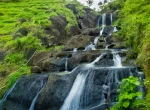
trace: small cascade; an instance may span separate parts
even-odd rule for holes
[[[97,22],[97,25],[95,26],[100,27],[99,23],[100,21],[100,16]]]
[[[99,38],[100,37],[95,37],[94,41],[94,45],[97,46],[97,45]]]
[[[100,31],[100,36],[102,36],[104,29],[104,27],[102,27],[102,29]]]
[[[114,27],[113,32],[117,32],[118,31],[116,27]]]
[[[122,67],[122,63],[121,58],[119,55],[120,54],[114,53],[113,52],[113,56],[114,66],[117,67]]]
[[[97,62],[103,57],[105,53],[102,53],[101,55],[94,60],[91,64],[93,65]]]
[[[5,93],[3,97],[0,101],[0,109],[2,107],[4,100],[5,102],[7,98],[10,93],[12,92],[19,80],[17,81],[16,82],[7,92],[8,93]]]
[[[105,49],[108,50],[108,47],[111,45],[106,45]]]
[[[78,51],[77,48],[74,48],[72,54],[73,55],[75,55],[77,52]]]
[[[68,58],[66,58],[65,67],[65,71],[68,71]]]
[[[143,83],[144,81],[143,82],[144,78],[144,73],[142,72],[138,72],[139,79],[140,83],[140,86],[138,88],[138,92],[139,90],[142,94],[141,98],[143,99],[145,95],[145,91]]]
[[[113,20],[113,15],[114,14],[110,13],[111,24],[112,26]]]
[[[35,105],[39,95],[42,91],[44,88],[46,84],[46,81],[44,85],[44,81],[43,80],[40,86],[41,86],[41,89],[37,94],[33,100],[29,109],[30,110],[34,110]]]
[[[82,72],[78,74],[76,78],[69,94],[65,100],[64,103],[60,109],[61,110],[78,110],[80,107],[80,101],[82,93],[84,89],[86,79],[88,75],[88,73],[86,73]]]
[[[106,14],[105,12],[102,16],[102,27],[105,27],[106,25]]]
[[[96,50],[95,45],[93,45],[92,43],[86,47],[85,46],[85,50],[83,51],[92,50]]]

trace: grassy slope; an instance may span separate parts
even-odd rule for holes
[[[35,48],[39,51],[46,50],[45,47],[41,46],[40,40],[37,37],[31,36],[37,32],[41,32],[42,34],[42,26],[47,26],[51,25],[51,21],[48,20],[49,17],[57,16],[59,14],[65,16],[68,22],[66,29],[67,32],[69,28],[69,26],[75,25],[77,24],[75,15],[68,9],[64,6],[68,3],[63,0],[28,0],[24,1],[18,2],[0,2],[0,49],[6,51],[7,55],[4,60],[0,62],[0,98],[4,92],[20,77],[25,74],[31,74],[30,71],[30,67],[26,65],[26,63],[28,59],[25,58],[25,52],[33,48]],[[26,36],[20,37],[14,39],[12,36],[18,29],[23,28],[21,27],[25,28],[30,29],[30,33]],[[56,51],[62,47],[55,47]],[[22,19],[26,20],[26,22],[21,23]],[[82,10],[82,7],[78,7],[79,10]],[[47,50],[51,50],[51,47],[50,49]]]
[[[129,48],[128,57],[130,59],[134,58],[135,60],[136,58],[136,64],[140,67],[142,68],[146,75],[146,79],[149,80],[150,80],[150,4],[149,6],[150,2],[149,0],[116,0],[104,8],[106,9],[106,10],[118,8],[117,12],[119,13],[119,17],[116,23],[117,25],[121,26],[121,30],[118,34],[119,37],[120,35],[125,42],[126,42],[126,46]],[[147,95],[149,98],[150,94],[150,87],[148,84],[148,93]]]

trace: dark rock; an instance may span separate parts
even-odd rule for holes
[[[89,44],[90,44],[92,37],[87,35],[75,35],[77,36],[72,36],[74,37],[70,38],[70,41],[69,39],[65,46],[65,50],[73,50],[75,48],[84,48]],[[80,42],[79,43],[79,41],[80,41]]]
[[[29,31],[27,28],[21,28],[15,33],[19,33],[23,36],[27,36]]]
[[[1,110],[11,110],[12,108],[12,106],[15,110],[19,109],[24,110],[29,110],[29,109],[30,106],[33,100],[37,94],[44,86],[48,79],[48,76],[46,75],[33,75],[29,77],[23,77],[17,81],[15,87],[12,91],[11,94],[9,94],[6,101],[5,102],[5,103],[2,108],[4,108]],[[27,107],[28,109],[26,109]]]
[[[74,55],[68,59],[68,70],[71,70],[78,66],[79,64],[84,63],[89,63],[93,61],[100,55],[101,51],[97,50],[96,51],[92,50],[91,51],[79,52],[78,52]]]
[[[100,30],[99,28],[85,28],[87,29],[83,29],[82,34],[83,35],[95,36],[99,36]]]
[[[27,21],[26,20],[25,18],[21,18],[18,20],[21,24]]]
[[[67,4],[66,7],[71,10],[72,10],[74,14],[78,14],[78,10],[76,9],[76,5],[74,4]]]
[[[104,29],[102,33],[102,37],[103,35],[105,37],[110,35],[111,34],[112,34],[114,28],[111,26],[108,26],[104,27]]]
[[[80,28],[76,25],[77,26],[71,26],[68,33],[69,36],[72,36],[80,34],[81,32]]]

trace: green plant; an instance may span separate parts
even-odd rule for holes
[[[129,76],[131,77],[122,80],[120,87],[119,91],[118,89],[119,95],[117,104],[113,107],[112,106],[111,110],[134,110],[134,109],[138,110],[140,107],[141,106],[140,103],[142,99],[140,98],[142,95],[142,93],[137,91],[137,88],[140,84],[140,82],[139,82],[137,77]]]

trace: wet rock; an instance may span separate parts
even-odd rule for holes
[[[104,29],[102,33],[102,36],[106,37],[110,35],[111,34],[112,34],[114,28],[111,26],[107,26],[105,27],[104,28]]]
[[[74,36],[68,40],[68,41],[65,46],[65,50],[73,50],[75,48],[84,48],[89,44],[90,44],[92,37],[87,35],[77,35],[75,36]],[[80,41],[80,42],[79,43],[79,41]]]
[[[5,104],[3,104],[2,110],[11,110],[13,106],[13,109],[17,110],[18,109],[25,110],[29,110],[29,108],[33,100],[37,94],[41,89],[47,81],[48,80],[48,76],[46,75],[33,75],[29,77],[25,76],[27,77],[22,77],[22,78],[18,80],[17,84],[16,84],[14,89],[12,91],[8,96],[6,102],[5,100]]]
[[[97,50],[89,50],[91,51],[79,52],[77,53],[68,59],[68,70],[71,70],[78,66],[79,64],[84,63],[89,63],[95,60],[101,53],[101,51]]]

